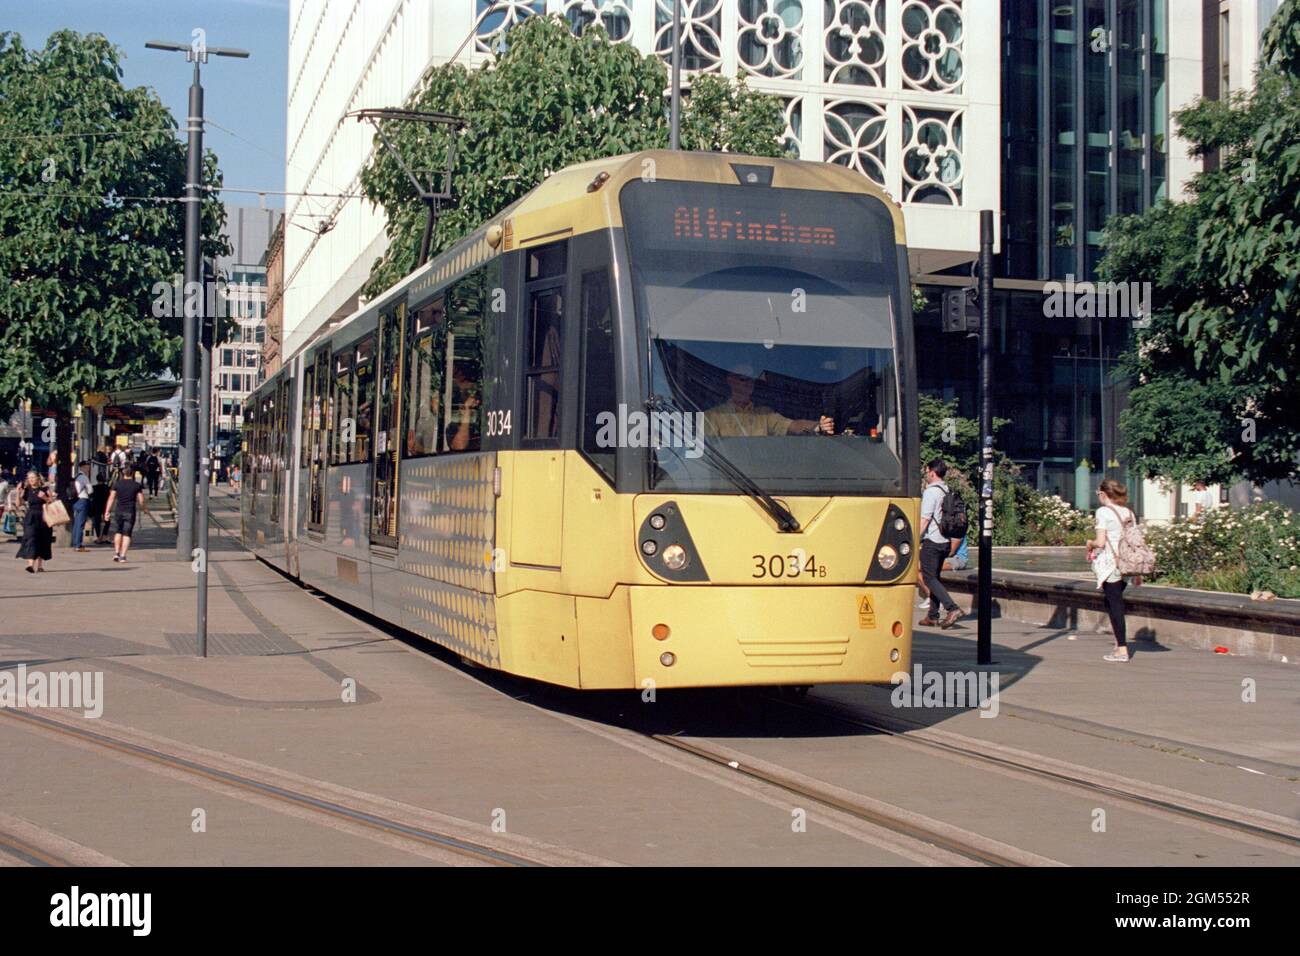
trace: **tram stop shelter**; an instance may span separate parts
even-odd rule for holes
[[[181,382],[173,379],[155,379],[112,390],[82,394],[82,412],[77,423],[76,440],[78,460],[92,457],[96,448],[106,444],[125,446],[129,444],[131,436],[143,432],[145,425],[163,420],[173,409],[172,404],[181,391]]]

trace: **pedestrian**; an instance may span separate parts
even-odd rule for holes
[[[1101,481],[1098,493],[1100,504],[1095,515],[1096,538],[1088,542],[1087,553],[1098,582],[1097,587],[1103,591],[1115,642],[1115,649],[1102,659],[1109,662],[1125,662],[1130,659],[1127,644],[1123,594],[1127,584],[1119,570],[1118,549],[1125,526],[1136,518],[1127,506],[1128,494],[1126,486],[1112,478]]]
[[[921,541],[920,567],[924,584],[930,594],[930,607],[923,623],[949,629],[964,615],[943,586],[940,577],[945,560],[953,553],[952,541],[942,533],[940,527],[945,501],[952,492],[944,481],[947,470],[946,462],[937,457],[926,466],[927,486],[922,495],[920,537]],[[947,613],[940,621],[940,608]]]
[[[21,498],[23,489],[15,471],[8,482],[8,489],[5,495],[4,502],[5,511],[3,521],[4,532],[10,535],[12,540],[19,540],[21,535]]]
[[[113,451],[110,457],[110,467],[111,473],[110,482],[114,482],[120,478],[125,476],[126,469],[128,464],[128,455],[124,448],[119,447]]]
[[[57,486],[57,467],[58,457],[56,451],[50,451],[46,460],[47,471],[46,482],[47,490],[53,491]]]
[[[72,545],[75,550],[82,553],[90,551],[83,543],[84,526],[92,503],[93,487],[91,480],[91,462],[84,461],[79,464],[78,474],[75,479],[75,490],[76,496],[73,509],[72,532]]]
[[[145,474],[150,497],[156,497],[158,493],[161,466],[156,447],[150,450],[145,460]]]
[[[97,470],[93,488],[90,509],[96,541],[97,545],[108,543],[110,524],[106,516],[107,503],[110,496],[110,487],[107,468]]]
[[[1190,500],[1192,511],[1192,519],[1197,520],[1205,520],[1217,504],[1216,496],[1208,490],[1207,483],[1203,480],[1197,480],[1194,485],[1194,490]]]
[[[138,507],[143,507],[145,503],[143,485],[134,476],[123,476],[113,484],[105,510],[105,519],[108,520],[111,515],[115,554],[114,562],[126,563]]]
[[[54,495],[42,487],[39,473],[33,469],[28,472],[22,490],[22,500],[26,507],[23,523],[22,543],[16,557],[27,560],[26,569],[28,573],[44,572],[44,561],[52,560],[53,530],[44,520],[43,506],[54,500]]]
[[[968,543],[968,535],[963,535],[955,550],[950,550],[950,554],[944,561],[942,567],[943,571],[951,571],[964,570],[969,566]],[[917,586],[922,596],[917,605],[921,608],[927,608],[930,600],[930,593],[923,580],[918,578]]]

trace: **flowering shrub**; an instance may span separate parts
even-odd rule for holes
[[[1093,535],[1095,520],[1093,514],[1076,509],[1057,495],[1043,495],[1035,492],[1030,495],[1022,506],[1025,544],[1044,545],[1081,545]]]
[[[1216,508],[1201,520],[1180,520],[1166,526],[1153,526],[1146,529],[1147,541],[1157,555],[1156,580],[1174,585],[1247,593],[1265,589],[1281,597],[1300,597],[1300,516],[1273,501],[1240,509]]]

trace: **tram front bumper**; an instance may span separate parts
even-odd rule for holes
[[[748,587],[630,586],[633,661],[637,687],[695,687],[737,685],[808,685],[826,683],[889,683],[894,673],[910,671],[913,584],[874,587],[784,586]]]

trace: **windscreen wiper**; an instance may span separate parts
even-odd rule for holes
[[[704,457],[735,486],[762,507],[775,521],[779,530],[784,533],[798,532],[801,526],[789,509],[761,488],[756,481],[707,441],[701,429],[696,438]],[[650,411],[665,411],[681,415],[687,414],[672,399],[656,394],[647,400],[646,405]],[[696,413],[704,414],[695,408]]]

